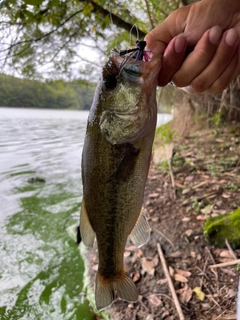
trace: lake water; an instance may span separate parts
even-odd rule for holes
[[[9,320],[19,319],[24,320],[85,320],[96,319],[83,292],[83,279],[84,265],[76,245],[64,229],[78,219],[82,191],[80,171],[80,161],[88,112],[80,111],[38,110],[0,108],[0,257],[0,319]],[[158,118],[158,123],[165,123],[171,119],[171,115],[163,115]]]

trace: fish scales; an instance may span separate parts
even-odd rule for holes
[[[114,301],[116,292],[121,299],[134,302],[138,299],[138,294],[134,283],[125,271],[123,255],[128,235],[134,244],[140,246],[148,240],[150,231],[146,220],[142,213],[142,207],[145,185],[148,173],[157,117],[156,96],[157,75],[161,64],[160,58],[148,62],[129,60],[123,66],[124,60],[117,51],[113,50],[107,63],[103,69],[102,76],[95,93],[93,104],[90,111],[84,144],[82,158],[83,197],[80,218],[80,230],[83,242],[88,247],[92,247],[96,236],[98,250],[99,264],[96,279],[95,299],[97,308],[101,310],[110,305]]]

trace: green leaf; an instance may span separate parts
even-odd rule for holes
[[[25,4],[31,5],[35,6],[33,5],[39,5],[44,1],[42,0],[24,0]]]
[[[90,3],[88,3],[84,6],[83,13],[86,17],[87,16],[91,13],[93,9],[93,5]]]

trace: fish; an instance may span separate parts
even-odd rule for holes
[[[150,236],[150,229],[146,218],[142,209],[145,186],[149,169],[157,118],[156,90],[157,84],[157,78],[161,65],[161,58],[156,58],[149,61],[137,61],[132,57],[122,57],[117,50],[113,49],[106,64],[102,70],[102,74],[95,92],[92,106],[89,113],[82,155],[82,173],[83,195],[80,214],[80,232],[83,244],[88,248],[93,248],[96,238],[99,262],[95,286],[95,301],[97,310],[102,310],[110,306],[116,298],[116,293],[119,298],[131,302],[136,302],[138,298],[138,292],[134,283],[125,270],[124,263],[124,252],[128,236],[137,248],[146,243]]]

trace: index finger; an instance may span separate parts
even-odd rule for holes
[[[158,81],[158,85],[161,86],[165,86],[172,78],[172,77],[175,73],[181,66],[184,60],[187,45],[187,41],[185,36],[183,35],[185,34],[181,34],[171,40],[166,49],[163,56],[162,66],[159,74]]]
[[[149,35],[148,33],[144,39],[145,40],[147,44],[145,49],[151,51],[153,57],[157,56],[163,53],[166,47],[167,47],[167,43],[164,42],[160,40],[156,40],[154,37],[154,36],[150,31]]]

